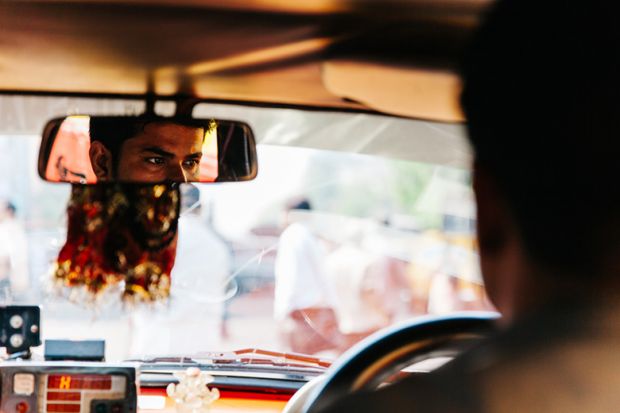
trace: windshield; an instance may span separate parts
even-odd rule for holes
[[[165,303],[128,305],[121,302],[118,292],[111,290],[94,297],[83,290],[62,288],[52,283],[51,268],[67,235],[66,211],[71,185],[44,182],[38,177],[36,164],[42,127],[49,118],[77,113],[114,115],[139,113],[144,107],[140,102],[85,99],[0,97],[0,171],[4,178],[0,182],[0,300],[5,304],[25,303],[42,305],[42,339],[106,339],[106,360],[221,352],[252,348],[335,357],[372,332],[403,320],[423,315],[490,309],[480,278],[475,243],[475,214],[467,150],[460,127],[371,115],[324,113],[218,105],[198,105],[194,115],[244,120],[254,129],[258,145],[259,176],[252,182],[225,184],[195,184],[192,190],[183,189],[176,260],[172,273],[171,298]]]

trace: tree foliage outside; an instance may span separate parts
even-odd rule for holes
[[[321,151],[317,153],[310,160],[302,187],[316,210],[332,213],[364,218],[369,218],[389,223],[397,216],[405,216],[413,219],[418,229],[440,228],[443,219],[441,211],[426,211],[418,209],[418,202],[431,183],[434,175],[438,174],[444,178],[469,185],[469,175],[467,171],[428,164],[386,159],[361,155],[345,155],[341,153]]]

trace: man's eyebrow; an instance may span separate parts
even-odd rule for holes
[[[190,154],[185,157],[189,158],[198,158],[202,157],[203,153],[201,152],[197,152]]]
[[[164,150],[162,148],[154,146],[150,146],[152,147],[146,147],[141,149],[141,152],[149,152],[168,158],[172,158],[175,156],[174,154]]]

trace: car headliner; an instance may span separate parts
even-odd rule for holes
[[[210,0],[108,1],[86,0],[64,1],[21,1],[0,2],[0,94],[51,94],[85,96],[143,96],[147,94],[166,97],[207,99],[360,111],[375,111],[408,117],[454,122],[463,121],[457,102],[460,85],[455,73],[461,51],[489,0],[317,0],[297,1],[275,0]]]

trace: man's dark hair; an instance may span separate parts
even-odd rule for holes
[[[4,203],[4,208],[10,215],[14,217],[17,213],[17,208],[13,202],[9,201],[3,201]]]
[[[7,201],[6,204],[6,209],[10,214],[14,216],[16,213],[17,209],[15,205],[15,204],[10,201]]]
[[[110,152],[112,157],[114,170],[117,168],[122,145],[127,140],[140,134],[148,122],[146,119],[143,121],[138,120],[134,117],[90,117],[89,132],[91,141],[100,141]]]
[[[601,270],[606,261],[620,250],[620,187],[618,183],[620,159],[620,17],[614,2],[607,0],[570,1],[548,0],[502,0],[490,11],[492,15],[475,36],[463,68],[464,88],[462,103],[468,122],[469,134],[477,163],[492,175],[510,207],[530,256],[541,264],[565,274],[593,273]]]
[[[290,200],[287,204],[285,209],[288,211],[299,210],[312,210],[312,207],[309,199],[305,198],[297,198]]]

